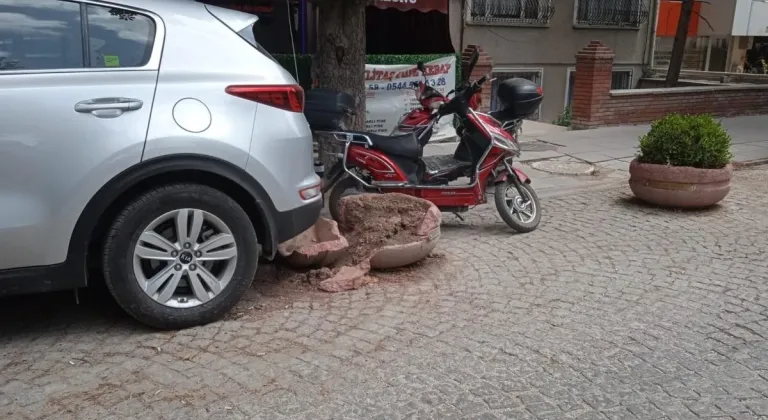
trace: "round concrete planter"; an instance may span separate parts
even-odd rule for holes
[[[388,269],[406,266],[413,264],[425,258],[434,250],[441,235],[440,227],[437,226],[419,241],[401,245],[392,245],[384,247],[373,254],[370,260],[371,268],[378,269]]]
[[[427,257],[435,248],[440,237],[441,233],[440,227],[442,214],[438,208],[433,204],[429,203],[428,208],[416,232],[419,239],[413,242],[402,244],[386,246],[377,251],[371,256],[370,263],[371,268],[378,269],[387,269],[401,267],[413,264]]]
[[[677,167],[673,166],[641,163],[636,159],[631,162],[629,170],[630,176],[629,184],[632,191],[638,198],[649,203],[664,207],[687,209],[705,208],[714,205],[726,197],[730,190],[730,182],[733,170],[730,164],[721,169],[701,169],[689,167]]]

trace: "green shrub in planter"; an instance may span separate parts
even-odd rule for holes
[[[638,157],[639,162],[644,163],[685,167],[716,169],[728,165],[732,157],[730,150],[731,138],[721,124],[708,115],[690,115],[671,114],[654,122],[649,132],[640,138],[640,153]]]
[[[729,150],[731,139],[721,125],[709,115],[687,115],[671,114],[652,123],[651,130],[640,139],[640,155],[630,163],[629,172],[630,176],[629,185],[635,196],[649,203],[664,207],[683,208],[704,208],[714,205],[726,197],[729,192],[733,169],[730,161],[732,156]]]

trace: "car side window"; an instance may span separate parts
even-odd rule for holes
[[[134,12],[118,8],[87,5],[87,22],[90,63],[90,67],[103,68],[141,67],[147,64],[151,57],[155,36],[155,24],[151,18]]]
[[[0,0],[0,72],[14,70],[74,69],[84,67],[84,55],[80,7],[78,3],[59,0]]]

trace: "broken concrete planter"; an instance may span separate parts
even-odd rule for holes
[[[441,235],[440,227],[442,215],[440,211],[434,204],[430,203],[429,207],[416,233],[421,239],[417,241],[404,244],[386,246],[375,252],[370,259],[370,266],[374,269],[386,269],[407,266],[415,263],[425,258],[434,250]]]
[[[329,266],[337,261],[344,255],[349,246],[347,239],[341,235],[336,221],[320,217],[312,227],[295,238],[279,245],[278,251],[290,266],[304,268]]]
[[[706,208],[718,203],[726,197],[730,190],[730,182],[733,170],[730,164],[720,169],[704,169],[642,163],[635,159],[631,162],[629,170],[630,175],[629,186],[636,197],[649,203],[664,207],[687,209]]]

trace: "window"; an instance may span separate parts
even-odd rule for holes
[[[623,69],[619,68],[612,71],[611,90],[629,89],[633,88],[633,69]],[[568,68],[568,78],[566,88],[565,107],[569,107],[573,96],[575,79],[575,74],[576,72],[574,68]]]
[[[495,78],[492,85],[490,111],[496,111],[498,106],[497,95],[497,91],[499,84],[505,80],[512,78],[522,78],[533,82],[541,86],[543,78],[543,70],[537,69],[511,69],[513,70],[495,71],[493,73],[493,78]],[[539,120],[540,110],[528,118],[530,120]]]
[[[84,66],[80,7],[77,3],[55,0],[0,0],[0,71],[17,70],[38,70],[80,68]]]
[[[155,36],[155,29],[154,22],[148,17],[126,10],[115,8],[87,5],[87,14],[89,50],[89,57],[90,67],[99,68],[132,67],[140,67],[145,65],[150,59]]]
[[[531,25],[544,25],[548,24],[555,10],[551,0],[470,0],[469,14],[468,19],[470,23],[483,24]]]
[[[254,24],[252,24],[247,27],[239,31],[238,34],[250,44],[258,51],[273,61],[277,63],[277,60],[265,49],[256,41],[254,34]]]
[[[576,1],[575,25],[579,26],[618,27],[637,28],[648,19],[649,13],[648,7],[645,0],[573,0]]]
[[[79,3],[60,0],[0,0],[0,70],[33,70],[128,67],[141,67],[149,61],[155,37],[155,23],[148,17],[122,9],[90,5],[84,6]],[[83,41],[83,23],[81,19],[81,7],[87,7],[87,45]]]
[[[611,90],[632,89],[632,82],[633,70],[618,70],[614,69],[612,72],[612,77]]]

